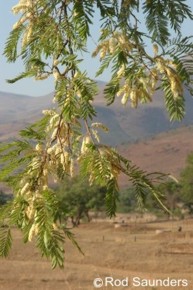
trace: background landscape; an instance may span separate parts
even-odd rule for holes
[[[87,290],[94,289],[93,282],[94,278],[110,276],[122,279],[126,277],[139,277],[143,279],[164,279],[168,277],[175,279],[187,279],[189,284],[185,289],[192,289],[193,255],[193,232],[191,219],[177,220],[164,220],[156,221],[154,215],[128,214],[118,214],[115,219],[93,219],[90,224],[83,223],[73,231],[85,255],[81,255],[68,240],[66,244],[66,260],[64,270],[51,270],[50,262],[41,258],[33,242],[24,246],[20,233],[14,229],[14,244],[9,258],[0,262],[0,289],[10,290],[19,289],[24,290],[28,289],[47,290],[55,289],[60,290]],[[178,178],[184,166],[188,154],[193,151],[193,99],[186,93],[186,115],[183,121],[171,123],[164,108],[164,102],[162,96],[158,93],[151,104],[140,106],[137,110],[122,106],[117,99],[114,105],[107,107],[102,94],[105,84],[100,81],[100,91],[96,98],[95,103],[98,117],[110,130],[109,134],[102,134],[102,141],[115,147],[135,164],[148,171],[160,171],[171,174]],[[52,94],[39,97],[33,97],[0,92],[0,142],[11,140],[16,137],[19,130],[27,126],[41,116],[41,111],[52,106]],[[127,187],[127,180],[120,178],[121,187]],[[160,290],[164,287],[146,287],[147,290]],[[114,289],[111,287],[102,287],[103,290]],[[131,285],[128,289],[137,289]],[[139,290],[144,290],[144,287],[138,287]],[[173,289],[173,287],[167,287],[168,290]],[[116,289],[126,289],[120,287]],[[181,227],[182,231],[177,230]]]
[[[106,84],[99,81],[99,93],[94,100],[98,116],[98,120],[102,121],[109,129],[109,134],[101,132],[102,142],[107,143],[119,149],[123,155],[144,169],[150,171],[161,171],[175,175],[178,177],[181,170],[184,166],[187,155],[193,150],[193,140],[192,136],[193,130],[193,99],[187,91],[186,96],[186,114],[184,119],[180,122],[170,122],[166,111],[164,107],[164,101],[162,95],[158,92],[152,103],[148,104],[140,105],[137,109],[133,109],[128,106],[122,106],[118,98],[112,106],[106,106],[105,100],[103,96],[103,90]],[[53,94],[37,97],[0,92],[0,142],[12,139],[17,136],[17,132],[42,116],[42,110],[47,108],[54,107],[52,100]]]

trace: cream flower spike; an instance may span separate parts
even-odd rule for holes
[[[21,12],[25,12],[28,7],[32,6],[32,1],[30,0],[20,0],[16,5],[12,7],[12,12],[15,14],[17,14]]]

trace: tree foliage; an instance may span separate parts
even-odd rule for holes
[[[23,233],[25,242],[34,239],[42,254],[51,259],[53,267],[63,265],[64,241],[65,237],[74,239],[68,229],[62,228],[58,220],[58,201],[49,184],[50,175],[57,181],[62,180],[66,175],[72,176],[79,171],[84,175],[89,177],[90,184],[97,183],[107,188],[106,199],[107,213],[112,217],[115,213],[119,190],[118,179],[120,173],[124,173],[132,183],[139,201],[143,201],[145,195],[149,192],[161,203],[159,191],[154,187],[153,182],[163,177],[159,174],[149,174],[134,166],[131,161],[124,158],[112,148],[100,143],[99,129],[107,130],[103,124],[91,121],[96,114],[93,101],[97,91],[97,83],[89,78],[86,71],[81,71],[79,64],[84,60],[80,59],[81,52],[87,52],[87,43],[90,36],[90,28],[93,22],[95,11],[99,11],[100,17],[100,37],[93,53],[93,57],[99,56],[101,63],[96,76],[101,75],[109,66],[111,70],[111,78],[103,91],[108,105],[112,104],[116,97],[120,97],[123,105],[129,104],[135,108],[141,103],[151,102],[157,89],[162,89],[163,97],[171,120],[184,118],[184,87],[191,89],[192,63],[192,48],[191,37],[182,38],[180,26],[186,18],[193,19],[193,15],[185,0],[178,1],[168,0],[148,0],[144,1],[134,0],[113,1],[107,0],[73,0],[20,0],[12,9],[13,14],[19,14],[19,19],[15,24],[6,42],[4,53],[8,62],[16,62],[19,58],[23,60],[24,66],[24,72],[7,82],[13,83],[28,76],[41,81],[52,76],[55,82],[54,103],[53,108],[43,110],[43,116],[40,121],[21,131],[18,140],[8,144],[1,144],[0,149],[1,166],[0,181],[6,182],[12,187],[14,194],[14,200],[3,209],[1,216],[2,223],[8,226],[1,236],[1,255],[7,256],[11,243],[11,236],[10,227],[15,224]],[[138,17],[139,10],[143,14],[146,30],[142,31]],[[152,45],[152,53],[145,47],[146,39],[150,40]]]
[[[181,180],[181,184],[182,190],[181,188],[182,194],[182,196],[184,201],[192,212],[193,202],[193,178],[192,174],[193,170],[193,153],[192,153],[188,155],[185,168],[183,169],[181,173],[181,177],[180,182]]]
[[[159,185],[161,191],[165,193],[165,203],[167,207],[170,211],[171,214],[174,214],[174,212],[177,206],[178,202],[182,201],[181,194],[181,185],[176,181],[169,181],[167,182]]]
[[[73,226],[78,226],[81,219],[86,217],[89,223],[91,219],[89,213],[90,209],[91,211],[96,212],[103,210],[104,211],[106,188],[97,186],[96,185],[90,186],[88,180],[80,176],[76,176],[72,178],[65,178],[61,183],[55,190],[58,196],[60,205],[61,213],[64,213],[64,221],[70,218]]]

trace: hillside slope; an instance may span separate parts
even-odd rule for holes
[[[104,84],[102,83],[100,92],[95,101],[96,109],[98,113],[98,119],[108,126],[110,130],[109,134],[102,133],[102,141],[118,147],[118,150],[125,156],[143,169],[150,172],[155,171],[159,171],[172,174],[178,178],[182,169],[185,165],[185,161],[187,156],[193,149],[193,100],[187,93],[186,100],[186,116],[182,122],[175,122],[171,123],[165,110],[162,98],[160,94],[157,95],[152,103],[147,105],[141,106],[136,110],[126,107],[120,106],[120,100],[116,100],[115,104],[110,107],[105,106],[102,91]],[[52,94],[41,97],[31,97],[0,92],[0,141],[12,139],[16,136],[18,131],[28,125],[41,116],[42,109],[48,108],[52,105]],[[126,178],[121,178],[121,183],[124,187],[127,183]]]
[[[167,133],[162,133],[153,138],[138,142],[134,144],[128,144],[122,145],[118,147],[119,152],[129,159],[138,166],[142,169],[149,172],[161,172],[172,175],[179,179],[181,171],[185,166],[187,155],[193,152],[193,126],[189,126],[191,127],[182,128],[171,131]],[[128,183],[126,178],[121,177],[121,185],[124,186]]]
[[[102,121],[110,130],[110,134],[102,134],[102,142],[104,142],[114,146],[126,142],[132,142],[156,135],[156,134],[177,128],[193,124],[193,98],[186,92],[186,116],[182,122],[170,122],[168,115],[164,107],[164,102],[160,92],[155,96],[153,102],[149,104],[140,105],[137,109],[133,109],[128,106],[124,107],[120,104],[120,99],[117,98],[114,104],[110,107],[106,106],[103,94],[103,90],[106,84],[101,82],[99,84],[100,88],[99,93],[96,97],[94,102],[98,116],[98,118],[94,120]],[[42,109],[56,106],[52,102],[52,94],[39,97],[31,97],[0,92],[0,141],[9,139],[16,135],[18,131],[40,117]]]

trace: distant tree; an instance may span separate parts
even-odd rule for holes
[[[118,210],[123,212],[127,212],[137,210],[147,210],[155,213],[161,210],[163,211],[163,209],[161,205],[157,202],[156,198],[152,195],[151,196],[147,190],[146,194],[144,191],[144,195],[136,196],[135,188],[131,187],[125,189],[120,192],[120,196],[118,206]],[[166,206],[168,209],[167,215],[168,214],[172,213],[175,209],[177,204],[181,199],[180,198],[180,185],[173,181],[166,181],[168,182],[160,183],[158,187],[160,192],[164,193],[159,197]]]
[[[154,196],[150,195],[148,191],[144,195],[140,197],[136,196],[135,188],[131,187],[130,187],[126,189],[125,189],[120,192],[120,195],[118,205],[118,210],[122,212],[128,212],[136,210],[147,210],[151,212],[158,213],[161,209],[163,212],[163,207],[159,204]],[[181,184],[174,181],[166,181],[163,183],[158,184],[159,191],[163,194],[159,197],[168,209],[167,215],[171,215],[174,214],[177,207],[177,203],[182,202],[181,189]]]
[[[104,206],[105,202],[106,188],[97,186],[96,185],[90,186],[87,179],[76,176],[72,178],[65,178],[62,182],[58,189],[56,189],[57,195],[59,199],[59,203],[60,211],[64,213],[64,218],[66,219],[70,218],[74,226],[78,226],[80,224],[80,220],[85,217],[90,221],[90,217],[89,212],[90,210],[98,212],[102,210],[105,211],[105,207]]]
[[[182,170],[181,175],[180,181],[182,189],[181,190],[182,194],[182,198],[185,203],[188,207],[191,213],[193,213],[193,173],[193,153],[192,153],[188,155],[185,168]]]
[[[5,205],[7,202],[12,200],[13,196],[13,195],[9,193],[6,193],[2,190],[0,190],[0,206],[3,205]]]
[[[12,8],[12,12],[19,15],[6,43],[4,53],[8,62],[14,62],[19,58],[23,60],[25,67],[23,72],[8,82],[13,83],[28,76],[38,80],[42,80],[52,77],[55,83],[54,104],[53,109],[43,110],[43,118],[38,122],[20,132],[20,138],[11,143],[0,145],[0,163],[1,167],[0,180],[6,182],[12,187],[14,194],[14,201],[5,207],[1,215],[2,222],[7,222],[7,228],[0,233],[0,256],[7,256],[11,247],[11,226],[16,224],[22,232],[26,241],[34,239],[42,254],[52,260],[52,266],[63,266],[64,242],[66,236],[72,238],[67,229],[62,229],[60,224],[56,222],[58,207],[57,198],[50,187],[49,182],[50,176],[54,176],[57,183],[62,178],[61,170],[70,176],[79,171],[89,176],[90,185],[95,182],[107,188],[105,201],[108,214],[111,218],[115,214],[119,190],[118,180],[120,173],[125,174],[132,184],[138,197],[143,196],[148,190],[161,203],[154,181],[158,180],[163,176],[159,174],[149,174],[141,170],[109,146],[100,143],[99,129],[107,131],[106,127],[99,122],[92,122],[96,112],[93,101],[97,91],[97,85],[79,65],[84,61],[82,56],[87,50],[87,41],[91,37],[90,27],[94,21],[95,11],[100,15],[100,36],[92,57],[99,57],[101,64],[96,75],[100,75],[109,67],[111,71],[111,78],[103,92],[108,105],[114,104],[116,97],[120,97],[123,105],[130,104],[134,109],[141,103],[147,103],[153,101],[156,90],[161,89],[170,120],[182,119],[184,115],[184,86],[191,92],[192,73],[192,37],[183,37],[181,31],[181,25],[186,18],[193,19],[192,11],[185,0],[125,0],[121,1],[113,0],[49,0],[19,0],[17,4]],[[140,24],[138,17],[141,13],[144,26]],[[149,48],[146,47],[147,40],[151,44]]]
[[[159,187],[162,192],[164,192],[164,198],[166,202],[167,207],[172,211],[176,208],[176,204],[181,200],[180,195],[180,191],[181,187],[180,184],[174,181],[168,181],[170,182],[166,182],[160,185]]]
[[[131,188],[133,187],[130,187],[123,190],[121,190],[118,205],[118,209],[116,209],[120,212],[124,212],[126,213],[135,210],[137,206],[136,197],[133,189]]]

